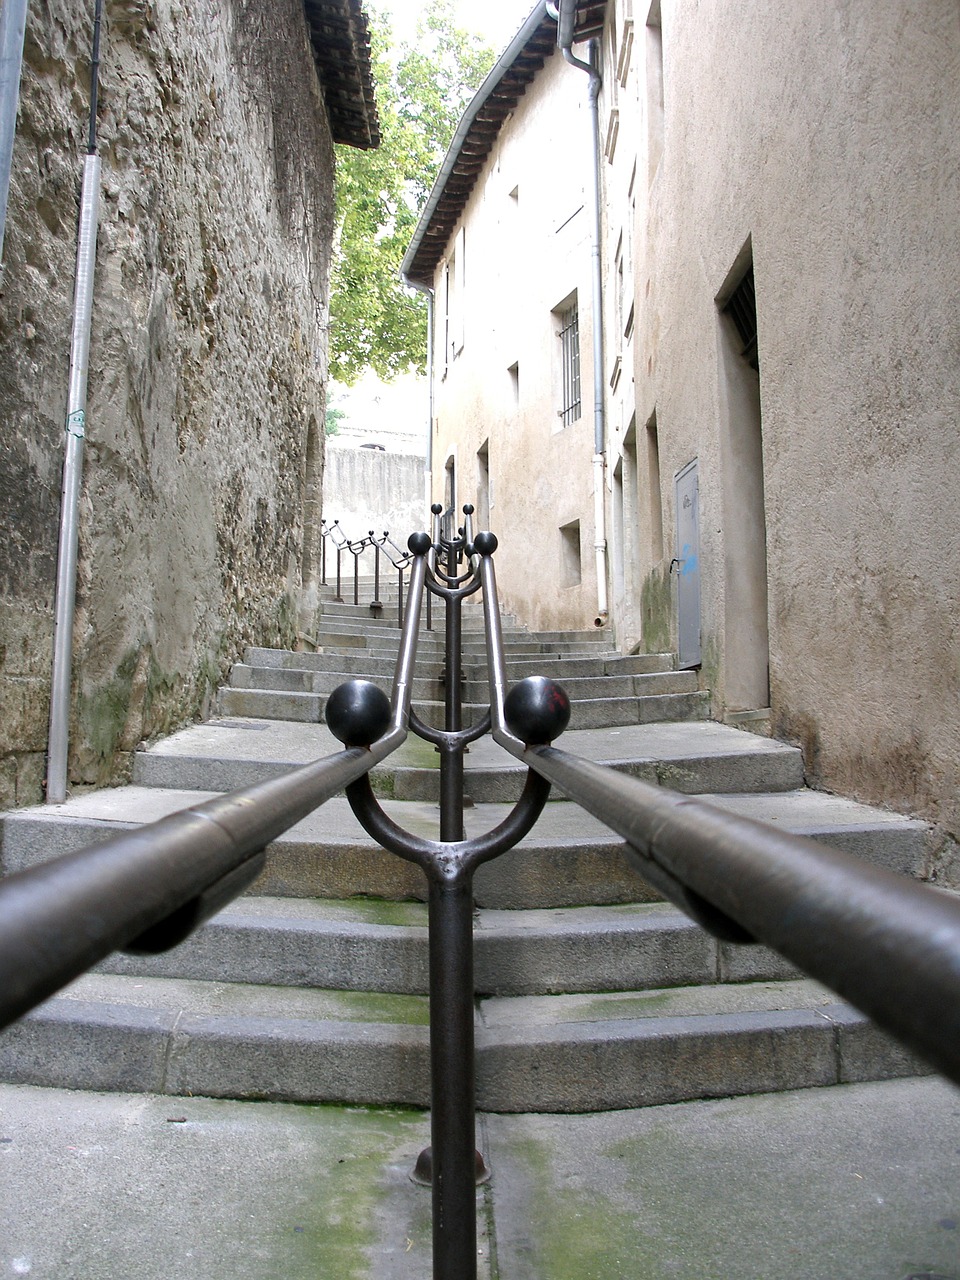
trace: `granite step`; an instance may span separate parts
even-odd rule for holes
[[[513,850],[479,868],[474,881],[475,899],[482,908],[515,909],[634,903],[656,900],[657,895],[627,863],[622,839],[571,802],[551,799],[533,830]],[[345,798],[335,797],[268,846],[265,872],[248,892],[259,895],[347,899],[364,896],[403,901],[426,899],[426,881],[418,868],[380,849],[356,821]],[[777,793],[710,795],[702,797],[714,805],[828,843],[888,869],[927,879],[937,850],[928,825],[836,796],[804,789]],[[60,805],[39,806],[7,813],[0,824],[0,873],[8,874],[99,842],[117,831],[132,828],[208,800],[215,793],[129,786],[81,794]],[[383,800],[383,808],[396,821],[426,838],[439,838],[439,812],[437,804]],[[469,837],[498,826],[510,810],[506,804],[478,804],[465,811],[465,831]]]
[[[558,742],[572,753],[607,764],[617,770],[684,793],[788,791],[803,786],[803,760],[798,748],[707,721],[568,730]],[[340,745],[324,725],[239,717],[212,720],[183,730],[134,755],[133,781],[141,785],[193,790],[227,791],[285,773],[290,768],[339,751]],[[406,742],[370,775],[379,794],[402,800],[437,800],[440,759],[435,748],[410,734]],[[465,764],[465,790],[473,803],[512,802],[519,796],[526,769],[488,737],[470,745]]]
[[[80,979],[0,1035],[0,1076],[8,1082],[73,1088],[327,1103],[428,1106],[429,1099],[427,1000],[419,997],[93,973]],[[796,980],[602,994],[495,998],[479,1002],[476,1042],[477,1103],[482,1110],[500,1112],[575,1112],[623,1109],[701,1098],[721,1097],[921,1074],[925,1068],[858,1014],[814,982]]]
[[[572,729],[704,719],[709,716],[710,696],[707,692],[694,691],[689,693],[652,694],[640,696],[579,699],[573,703],[570,724]],[[219,710],[223,716],[262,718],[316,723],[324,717],[327,695],[319,693],[236,687],[231,684],[220,689],[218,697]],[[415,697],[413,707],[425,724],[442,729],[445,724],[445,703],[437,700],[425,701]],[[488,704],[466,702],[462,709],[465,724],[480,721]],[[389,685],[383,681],[385,689],[389,692]]]
[[[635,675],[631,674],[569,678],[562,685],[575,706],[578,701],[602,698],[626,698],[653,695],[690,693],[699,691],[695,672],[662,671]],[[229,687],[247,690],[264,690],[328,695],[344,681],[345,673],[289,664],[283,667],[258,666],[238,662],[230,670]],[[410,682],[413,699],[432,700],[443,698],[444,682],[440,677],[419,677]],[[482,704],[488,696],[489,686],[486,677],[462,682],[462,695],[465,702]],[[388,694],[392,687],[392,677],[382,676],[374,679]]]
[[[429,994],[427,912],[425,904],[367,899],[345,901],[249,896],[233,903],[176,948],[160,956],[138,957],[115,954],[99,965],[98,971],[137,977],[155,977],[405,995]],[[475,983],[478,996],[507,996],[636,991],[653,988],[792,978],[801,976],[793,967],[763,947],[733,947],[721,944],[667,903],[513,910],[479,909],[474,918]]]

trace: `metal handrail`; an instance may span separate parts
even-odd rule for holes
[[[425,563],[422,557],[414,566],[407,624],[402,634],[391,701],[366,746],[355,745],[282,776],[200,804],[133,831],[121,833],[100,844],[14,874],[0,881],[0,1025],[4,1027],[116,949],[152,954],[175,945],[249,885],[263,867],[265,845],[390,755],[407,737]]]
[[[387,529],[379,537],[372,528],[363,538],[350,539],[340,525],[339,520],[321,522],[321,583],[327,586],[327,541],[331,542],[336,553],[336,582],[335,601],[342,604],[342,557],[346,552],[354,556],[353,577],[353,605],[358,606],[360,602],[360,586],[359,563],[364,552],[372,550],[374,558],[373,594],[369,607],[377,614],[384,608],[380,598],[380,569],[382,555],[398,573],[398,610],[397,627],[402,630],[404,619],[404,579],[413,559],[412,553],[399,547],[391,538]],[[427,630],[432,630],[432,611],[428,595],[427,606]]]
[[[552,746],[569,721],[570,703],[560,684],[544,677],[527,678],[508,690],[494,567],[495,535],[485,531],[472,536],[472,507],[454,541],[442,538],[439,505],[433,509],[435,535],[411,536],[409,599],[390,700],[370,681],[349,681],[330,694],[326,722],[346,749],[275,779],[225,796],[0,881],[0,1026],[12,1020],[117,948],[150,953],[173,946],[249,884],[262,868],[266,844],[342,789],[362,824],[385,848],[422,866],[428,878],[434,1273],[435,1280],[473,1280],[476,1275],[472,924],[472,874],[478,865],[514,846],[535,821],[553,785],[627,840],[628,857],[652,885],[722,940],[766,944],[836,991],[960,1084],[960,900],[820,844],[714,808],[706,802],[646,784]],[[368,771],[403,743],[409,728],[440,749],[440,839],[433,841],[403,830],[382,811],[369,784]],[[463,823],[463,756],[468,744],[490,730],[498,743],[529,768],[523,795],[498,828],[467,840]],[[431,729],[418,720],[410,701],[424,591],[444,599],[447,676],[444,729]],[[460,681],[463,601],[482,588],[491,706],[475,725],[463,726]]]
[[[960,1084],[960,898],[867,863],[840,850],[716,808],[704,801],[654,786],[548,745],[567,697],[555,682],[535,677],[506,692],[505,666],[493,560],[485,553],[481,562],[490,681],[492,736],[501,746],[627,840],[628,858],[647,882],[722,940],[766,944],[847,1000],[954,1081]],[[544,728],[535,738],[520,731],[538,712]]]

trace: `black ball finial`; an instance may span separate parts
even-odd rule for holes
[[[432,544],[430,536],[426,532],[420,531],[412,533],[408,539],[408,549],[415,555],[425,555],[430,551]]]
[[[431,511],[434,515],[438,515],[442,514],[443,510],[442,504],[438,503],[434,503],[431,507]]]
[[[486,556],[493,555],[497,548],[498,544],[498,539],[493,533],[486,531],[482,531],[475,535],[473,546],[475,551],[482,556]]]
[[[560,736],[569,723],[571,711],[570,700],[561,685],[554,680],[541,676],[533,676],[520,681],[509,692],[504,703],[504,715],[508,729],[528,746],[548,744]]]
[[[352,680],[338,686],[327,700],[325,712],[326,723],[334,736],[348,747],[368,747],[385,733],[389,727],[391,719],[391,708],[389,698],[378,686],[367,680]]]
[[[463,508],[464,515],[472,515],[475,511],[475,507],[471,504],[467,503]]]

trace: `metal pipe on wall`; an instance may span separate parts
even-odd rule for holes
[[[3,0],[0,16],[0,255],[2,255],[19,96],[19,89],[27,7],[28,0]]]
[[[433,428],[435,407],[434,368],[434,327],[435,321],[434,298],[434,290],[425,284],[413,280],[401,272],[401,279],[406,287],[424,294],[427,299],[427,360],[428,406],[427,441],[424,481],[425,487],[425,527],[430,527],[429,514],[432,502],[433,446]]]
[[[599,45],[594,39],[589,42],[589,60],[580,59],[572,53],[576,19],[576,0],[560,0],[558,7],[548,3],[547,10],[558,22],[558,46],[567,62],[590,76],[589,95],[591,122],[592,172],[591,176],[593,224],[591,230],[594,417],[594,516],[598,614],[595,622],[599,626],[607,623],[608,611],[604,486],[605,474],[605,435],[603,285],[601,250],[602,223],[601,206],[601,156],[599,102],[602,80],[599,68]]]
[[[71,690],[72,638],[75,609],[78,547],[79,503],[84,448],[90,336],[100,188],[100,160],[96,152],[96,121],[102,0],[97,0],[94,22],[88,150],[83,167],[69,379],[65,428],[66,434],[62,486],[54,626],[46,791],[47,803],[62,803],[66,798]]]

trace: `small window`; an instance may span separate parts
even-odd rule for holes
[[[564,428],[581,418],[581,382],[579,324],[577,299],[575,294],[571,303],[558,310],[561,374],[561,406],[558,412]]]
[[[564,588],[581,585],[581,550],[580,525],[578,519],[560,528],[560,586]]]
[[[515,362],[508,367],[509,387],[509,407],[514,408],[518,407],[520,398],[520,387],[519,362]]]
[[[727,301],[722,310],[733,322],[742,344],[741,356],[753,369],[759,372],[759,362],[757,338],[757,313],[753,264],[751,264]]]
[[[464,289],[465,267],[465,231],[461,227],[455,238],[453,247],[448,258],[444,275],[444,356],[443,367],[445,372],[464,348]]]

